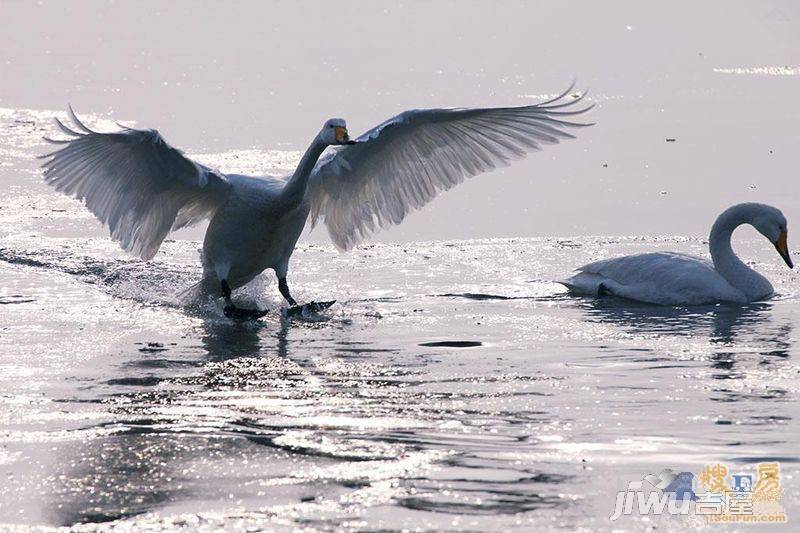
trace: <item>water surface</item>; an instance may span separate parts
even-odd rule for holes
[[[261,321],[241,324],[227,320],[216,303],[192,310],[181,309],[174,295],[200,277],[197,239],[168,240],[154,261],[144,263],[122,254],[78,204],[42,186],[31,155],[42,149],[37,138],[47,128],[44,111],[6,110],[1,113],[0,173],[5,181],[0,212],[0,483],[0,523],[31,526],[262,528],[375,529],[413,528],[495,530],[640,528],[655,523],[661,528],[704,527],[699,521],[634,517],[611,523],[615,492],[662,468],[697,472],[705,463],[720,462],[747,468],[761,461],[781,461],[789,519],[797,512],[798,279],[763,240],[739,242],[738,251],[773,281],[778,294],[774,300],[742,307],[660,308],[619,301],[596,302],[568,297],[555,281],[587,261],[623,253],[669,249],[705,255],[703,238],[646,236],[509,239],[365,245],[343,255],[326,245],[302,243],[294,256],[289,278],[298,299],[335,299],[339,302],[318,320],[282,320],[275,279],[268,273],[237,296],[245,303],[275,310]],[[250,153],[259,168],[290,166],[292,154]],[[238,157],[211,153],[203,160],[226,163]]]

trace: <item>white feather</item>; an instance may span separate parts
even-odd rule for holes
[[[187,158],[178,150],[168,145],[156,130],[139,130],[127,128],[115,133],[97,133],[86,127],[69,108],[69,114],[79,131],[72,130],[56,119],[56,123],[63,132],[74,137],[66,141],[45,140],[66,146],[43,157],[45,161],[43,165],[45,181],[59,191],[84,201],[87,207],[98,219],[109,227],[112,238],[120,242],[124,249],[144,259],[152,258],[169,232],[211,216],[227,196],[230,186],[225,177]]]
[[[579,101],[582,97],[563,102],[566,92],[556,98],[540,104],[521,107],[474,109],[435,109],[407,111],[379,125],[358,138],[354,144],[330,152],[317,164],[309,184],[312,224],[323,218],[334,244],[341,249],[348,250],[378,229],[398,224],[411,212],[425,205],[441,192],[449,189],[469,177],[507,165],[546,144],[554,144],[573,135],[565,132],[565,128],[591,125],[563,120],[567,116],[581,114],[593,106],[572,110],[563,110]]]
[[[733,251],[730,240],[733,231],[742,224],[751,224],[775,246],[791,269],[792,263],[786,244],[786,218],[779,210],[769,205],[754,203],[745,203],[732,206],[719,215],[712,227],[709,239],[710,262],[702,258],[674,252],[656,252],[619,257],[593,262],[579,268],[577,274],[562,282],[572,293],[587,296],[601,296],[607,293],[625,298],[658,305],[696,305],[722,302],[743,303],[761,300],[773,295],[773,287],[767,279],[740,260]]]
[[[560,97],[542,104],[515,108],[409,110],[366,133],[350,146],[344,119],[328,119],[305,152],[293,174],[285,178],[221,174],[192,161],[167,144],[155,130],[124,129],[115,133],[96,133],[85,126],[69,109],[78,132],[57,121],[56,125],[71,138],[51,141],[64,147],[44,157],[45,180],[60,191],[85,201],[88,208],[110,228],[111,234],[126,249],[146,259],[152,258],[169,231],[211,217],[203,245],[203,280],[189,293],[225,296],[229,311],[235,311],[228,291],[245,285],[268,267],[276,271],[283,296],[294,306],[286,284],[289,260],[313,206],[314,218],[323,217],[336,246],[345,250],[379,227],[400,223],[409,212],[424,205],[440,192],[470,176],[504,165],[545,144],[573,137],[562,130],[569,126],[585,126],[562,119],[589,109],[561,110],[581,99],[560,103]],[[318,161],[325,148],[337,145],[326,157]]]

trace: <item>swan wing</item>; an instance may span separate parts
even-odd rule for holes
[[[411,212],[427,204],[439,193],[449,189],[469,177],[507,165],[546,144],[557,144],[561,139],[574,138],[565,129],[591,125],[569,121],[570,116],[587,112],[592,106],[573,108],[584,96],[572,99],[566,95],[571,89],[551,100],[531,106],[475,109],[441,109],[409,110],[388,120],[359,137],[355,143],[330,152],[316,166],[309,184],[312,224],[323,218],[335,246],[341,249],[349,249],[380,228],[398,224]]]
[[[580,267],[577,271],[598,275],[625,285],[637,285],[647,283],[657,283],[666,287],[696,283],[702,286],[708,283],[709,276],[716,278],[720,276],[709,261],[691,255],[672,252],[653,252],[632,255],[597,261]]]
[[[43,156],[44,180],[57,190],[84,201],[87,207],[110,231],[112,238],[120,242],[122,248],[144,259],[150,259],[155,255],[162,241],[171,230],[190,225],[212,215],[227,196],[230,185],[223,175],[193,161],[168,144],[156,130],[141,130],[125,127],[120,131],[112,133],[101,133],[90,130],[78,119],[70,107],[69,114],[75,124],[75,129],[69,128],[55,118],[56,126],[71,138],[64,140],[44,139],[49,142],[62,145],[60,149]]]

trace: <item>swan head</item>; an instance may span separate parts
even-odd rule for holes
[[[338,118],[333,118],[326,121],[320,133],[321,140],[328,145],[340,145],[355,144],[355,141],[350,140],[345,120]]]
[[[754,204],[751,222],[753,227],[773,244],[780,255],[789,267],[793,269],[793,263],[788,249],[787,236],[787,220],[780,210],[771,206],[760,204]]]

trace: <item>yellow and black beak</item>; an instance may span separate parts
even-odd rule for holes
[[[780,235],[778,239],[774,244],[776,249],[781,256],[789,267],[793,269],[793,263],[788,249],[787,240],[787,231],[784,230]]]
[[[349,138],[347,130],[345,127],[337,126],[334,129],[335,137],[337,142],[343,144],[348,142]]]

